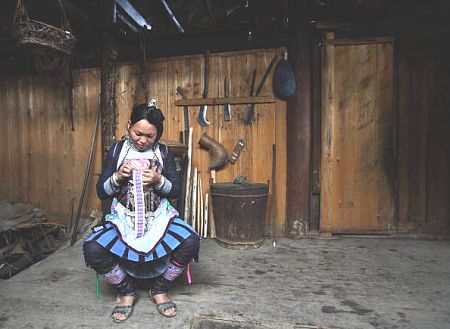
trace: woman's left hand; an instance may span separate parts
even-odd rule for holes
[[[144,186],[151,185],[156,185],[160,184],[161,180],[161,174],[154,169],[156,168],[150,168],[152,169],[147,169],[142,171],[142,178],[143,184]]]

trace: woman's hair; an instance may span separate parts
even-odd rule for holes
[[[157,128],[157,134],[155,142],[158,142],[163,132],[164,127],[163,126],[163,122],[165,118],[163,114],[160,109],[155,106],[150,106],[145,103],[135,106],[133,109],[130,117],[130,121],[131,125],[132,125],[139,121],[144,119],[146,120]]]

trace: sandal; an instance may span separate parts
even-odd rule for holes
[[[157,304],[156,301],[152,295],[150,293],[150,296],[154,304],[155,303],[156,304],[156,308],[158,312],[162,315],[167,318],[169,318],[173,317],[177,315],[177,307],[175,303],[171,300],[169,300],[169,301]],[[172,314],[166,314],[165,312],[169,309],[170,309],[172,308],[174,309],[174,313]]]
[[[116,305],[113,309],[111,315],[112,320],[116,323],[121,323],[127,320],[130,316],[132,312],[136,297],[133,301],[132,305]],[[116,315],[119,314],[126,316],[122,319],[119,319],[114,316],[116,314]],[[120,298],[119,301],[120,303]]]
[[[168,302],[161,303],[156,305],[156,307],[159,313],[165,317],[169,318],[173,317],[177,315],[177,308],[176,304],[172,301],[168,301]],[[172,308],[176,311],[172,314],[166,314],[165,311]]]

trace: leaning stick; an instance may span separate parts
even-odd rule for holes
[[[190,193],[191,189],[191,180],[190,182],[191,177],[192,155],[192,138],[193,128],[191,127],[189,128],[187,144],[188,144],[188,151],[187,158],[188,156],[187,166],[188,167],[184,169],[187,171],[186,181],[185,196],[185,201],[184,206],[185,204],[184,215],[185,216],[184,220],[187,221],[191,214],[190,209],[192,209],[191,206],[191,201],[190,203],[191,197]]]
[[[200,179],[200,175],[198,175],[197,178],[197,193],[196,198],[197,196],[196,209],[196,227],[193,228],[198,232],[200,232],[201,213],[200,195],[201,193]]]
[[[209,201],[209,195],[207,192],[205,195],[204,212],[205,216],[204,221],[204,237],[207,238],[208,221]]]
[[[195,166],[192,181],[192,226],[195,230],[196,227],[197,217],[197,182],[198,170]]]
[[[204,236],[202,235],[203,229],[203,222],[204,218],[203,209],[203,197],[202,182],[201,177],[198,178],[199,182],[199,204],[199,231],[201,236]]]
[[[214,216],[214,212],[212,204],[212,196],[211,197],[211,203],[209,206],[208,204],[210,211],[210,237],[212,238],[216,238],[216,234]],[[216,172],[215,170],[211,170],[211,183],[216,183]]]

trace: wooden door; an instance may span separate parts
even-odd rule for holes
[[[394,220],[395,191],[394,121],[393,88],[394,84],[393,65],[393,41],[389,39],[349,40],[333,40],[329,34],[322,48],[322,133],[320,231],[324,232],[357,234],[388,233],[392,228]]]

